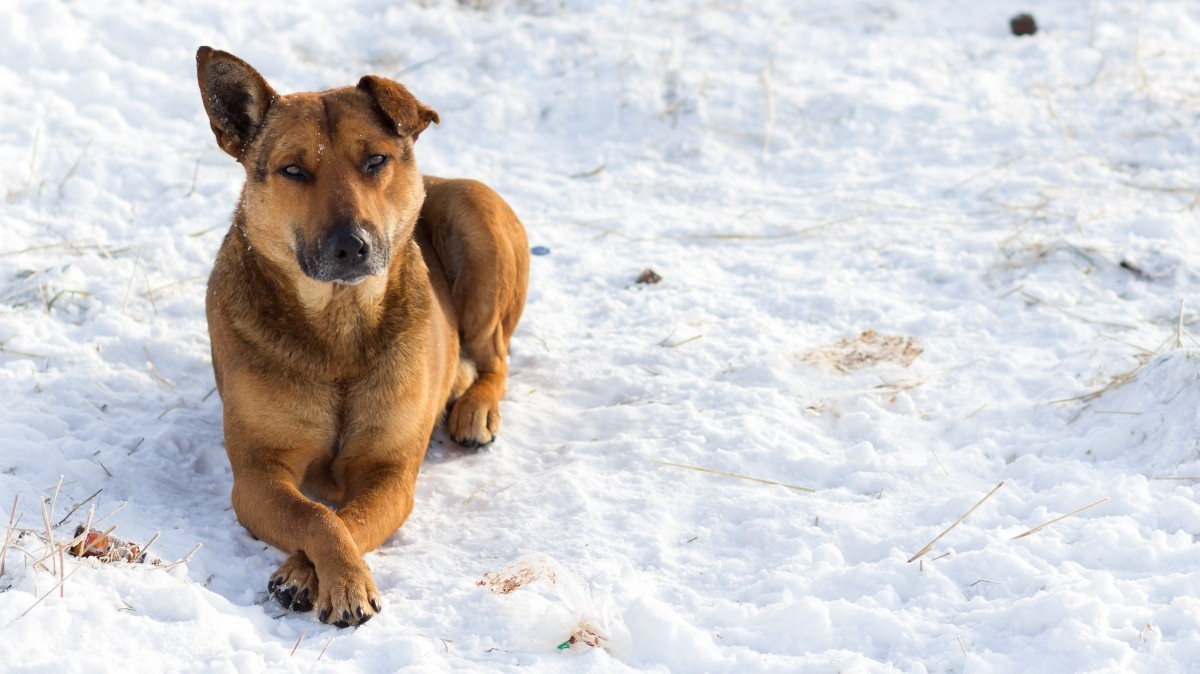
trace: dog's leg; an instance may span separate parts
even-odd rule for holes
[[[474,318],[469,310],[461,316],[462,350],[473,361],[478,375],[476,380],[453,405],[448,421],[448,427],[454,440],[465,446],[477,446],[489,444],[498,433],[500,425],[499,402],[504,396],[507,373],[507,340],[494,316],[488,316],[492,325],[479,325],[480,321]]]
[[[426,178],[427,200],[422,215],[449,276],[463,354],[473,362],[478,373],[477,379],[452,406],[447,422],[451,436],[466,447],[489,444],[498,433],[500,424],[499,403],[505,392],[509,342],[523,309],[528,281],[529,259],[528,243],[523,227],[510,207],[490,188],[475,181]]]
[[[286,607],[296,610],[318,609],[323,620],[332,616],[339,626],[364,623],[380,609],[379,596],[355,538],[339,514],[319,503],[307,499],[298,491],[299,474],[285,464],[272,462],[255,465],[234,465],[233,505],[239,520],[252,534],[278,548],[294,554],[271,576],[269,589]]]
[[[363,460],[347,462],[343,474],[347,484],[346,497],[336,512],[352,538],[360,555],[377,548],[400,527],[412,512],[414,503],[414,489],[417,476],[417,466],[385,464]]]

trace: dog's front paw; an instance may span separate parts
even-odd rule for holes
[[[458,443],[467,447],[478,447],[491,443],[499,433],[500,417],[498,405],[482,396],[474,394],[474,390],[468,390],[465,395],[455,402],[449,416],[447,424],[450,435]]]
[[[315,568],[303,551],[295,553],[272,575],[268,585],[268,591],[284,609],[299,612],[305,612],[312,609],[314,599],[318,597],[319,583]]]
[[[330,622],[339,628],[362,625],[371,619],[382,607],[379,596],[369,570],[364,563],[359,560],[359,565],[343,571],[332,578],[326,578],[321,584],[321,592],[316,605],[319,620],[326,623]]]

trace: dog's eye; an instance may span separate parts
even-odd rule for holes
[[[303,169],[296,165],[292,164],[284,167],[279,171],[285,177],[298,180],[303,180],[307,179],[308,175]]]
[[[388,158],[386,155],[378,154],[369,157],[366,162],[366,170],[369,172],[373,172],[377,171],[386,164]]]

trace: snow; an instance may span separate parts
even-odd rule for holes
[[[1200,671],[1200,357],[1195,207],[1200,193],[1200,6],[1181,0],[1036,3],[1037,36],[1012,37],[1007,20],[1028,7],[998,1],[849,0],[843,3],[531,0],[314,3],[92,3],[12,0],[0,9],[0,522],[19,516],[0,581],[0,659],[8,671],[114,671],[136,666],[165,671],[540,671],[815,672]],[[368,560],[386,606],[366,627],[345,631],[278,610],[265,583],[284,555],[253,540],[234,520],[203,310],[205,279],[240,189],[241,169],[216,147],[195,86],[194,51],[201,43],[231,51],[251,63],[281,92],[343,86],[370,72],[399,79],[443,118],[416,145],[423,171],[484,179],[514,204],[536,247],[528,307],[515,337],[501,438],[483,452],[462,451],[438,431],[422,470],[414,516]],[[65,543],[92,508],[119,537],[142,544],[161,531],[151,553],[169,567],[77,560],[47,562],[41,499],[53,499],[53,544]],[[840,367],[835,352],[870,329],[921,349],[911,364],[887,351],[861,368]],[[908,560],[1002,482],[1003,486],[917,560]],[[812,492],[664,464],[682,464],[808,488]],[[527,579],[507,595],[488,590],[496,577]],[[1014,536],[1102,499],[1108,499],[1019,539]],[[648,267],[664,278],[652,286],[633,282]]]

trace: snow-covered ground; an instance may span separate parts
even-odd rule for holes
[[[0,584],[0,669],[7,671],[414,671],[937,672],[1200,671],[1200,323],[1200,128],[1200,5],[1186,0],[928,1],[642,0],[206,3],[5,1],[0,13],[0,528],[17,508]],[[241,55],[283,92],[347,85],[368,72],[397,78],[442,115],[416,146],[423,171],[487,180],[513,204],[543,256],[534,256],[529,306],[515,338],[502,437],[484,452],[464,452],[438,432],[422,470],[415,514],[369,561],[386,608],[363,629],[342,630],[280,611],[264,590],[283,554],[254,541],[234,520],[203,310],[204,281],[240,188],[241,169],[215,145],[194,84],[194,49],[204,43]],[[65,541],[92,511],[121,538],[151,547],[163,567],[44,556]],[[1014,38],[1008,18],[1034,8],[1038,35]],[[918,560],[908,560],[1001,484]],[[659,284],[634,283],[645,267],[663,276]],[[1092,504],[1029,535],[1015,536]]]

